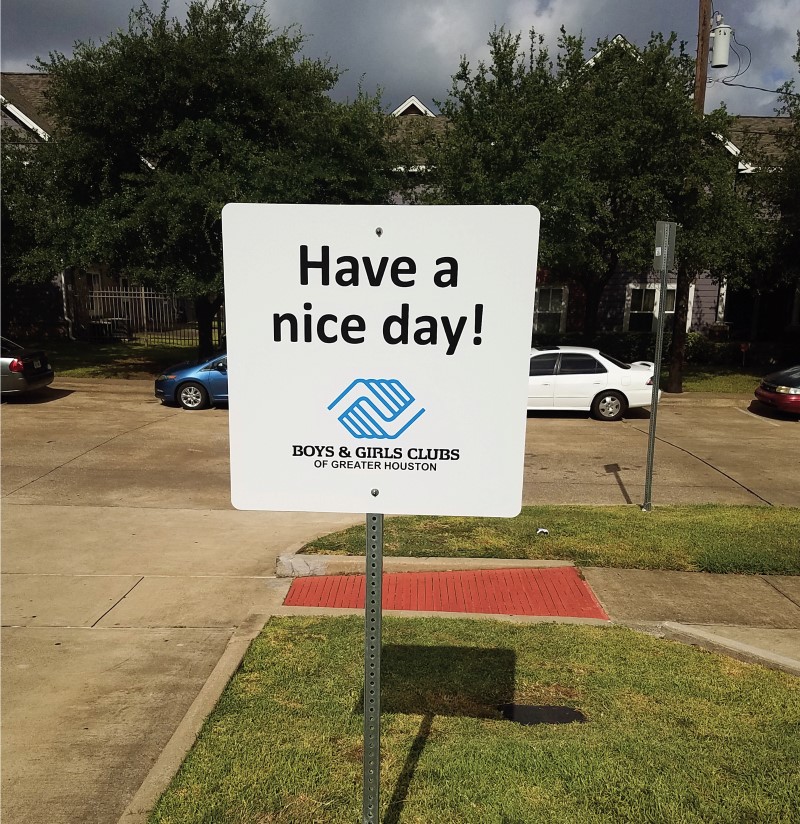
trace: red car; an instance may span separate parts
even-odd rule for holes
[[[755,391],[755,397],[763,403],[784,412],[800,415],[800,364],[771,374],[763,378],[760,385]]]

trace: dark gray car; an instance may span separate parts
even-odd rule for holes
[[[0,338],[0,386],[3,396],[15,395],[44,388],[54,381],[54,372],[49,363],[46,353],[40,350],[27,349],[5,338]]]

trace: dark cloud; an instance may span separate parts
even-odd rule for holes
[[[27,71],[37,56],[46,58],[50,52],[61,52],[70,55],[76,40],[102,40],[116,30],[127,26],[128,16],[133,4],[130,0],[2,0],[2,67],[4,71]]]
[[[637,45],[644,45],[653,31],[678,33],[692,55],[696,49],[698,13],[696,1],[667,4],[657,0],[415,0],[274,0],[267,5],[273,24],[279,28],[298,22],[308,38],[303,51],[311,57],[327,57],[345,71],[336,95],[341,99],[354,96],[360,83],[370,93],[381,87],[385,106],[391,110],[413,93],[426,103],[445,98],[462,53],[474,64],[486,55],[486,40],[491,30],[502,25],[513,32],[524,32],[535,26],[553,48],[562,23],[570,33],[582,32],[589,47],[598,39],[621,33]],[[4,71],[24,71],[37,55],[45,57],[53,50],[70,54],[75,40],[101,40],[117,29],[126,27],[132,0],[2,0],[2,66]],[[750,69],[733,82],[772,89],[798,74],[791,57],[796,48],[795,28],[800,17],[800,0],[731,0],[721,7],[741,46],[734,45],[745,61],[752,55]],[[712,72],[707,95],[707,110],[724,100],[731,113],[771,115],[778,98],[768,92],[723,86],[721,78],[734,72],[738,60],[734,53],[728,72]],[[182,16],[187,4],[181,0],[171,0],[170,12]]]

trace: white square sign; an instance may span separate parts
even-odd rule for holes
[[[489,516],[515,516],[521,509],[528,370],[539,231],[539,211],[531,206],[359,206],[228,204],[223,211],[225,302],[229,375],[232,502],[239,509]]]

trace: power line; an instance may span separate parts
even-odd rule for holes
[[[800,94],[779,89],[777,90],[769,89],[762,87],[740,84],[731,82],[723,78],[720,82],[724,85],[728,86],[732,86],[767,92],[773,94],[782,95],[791,97],[800,98]]]

